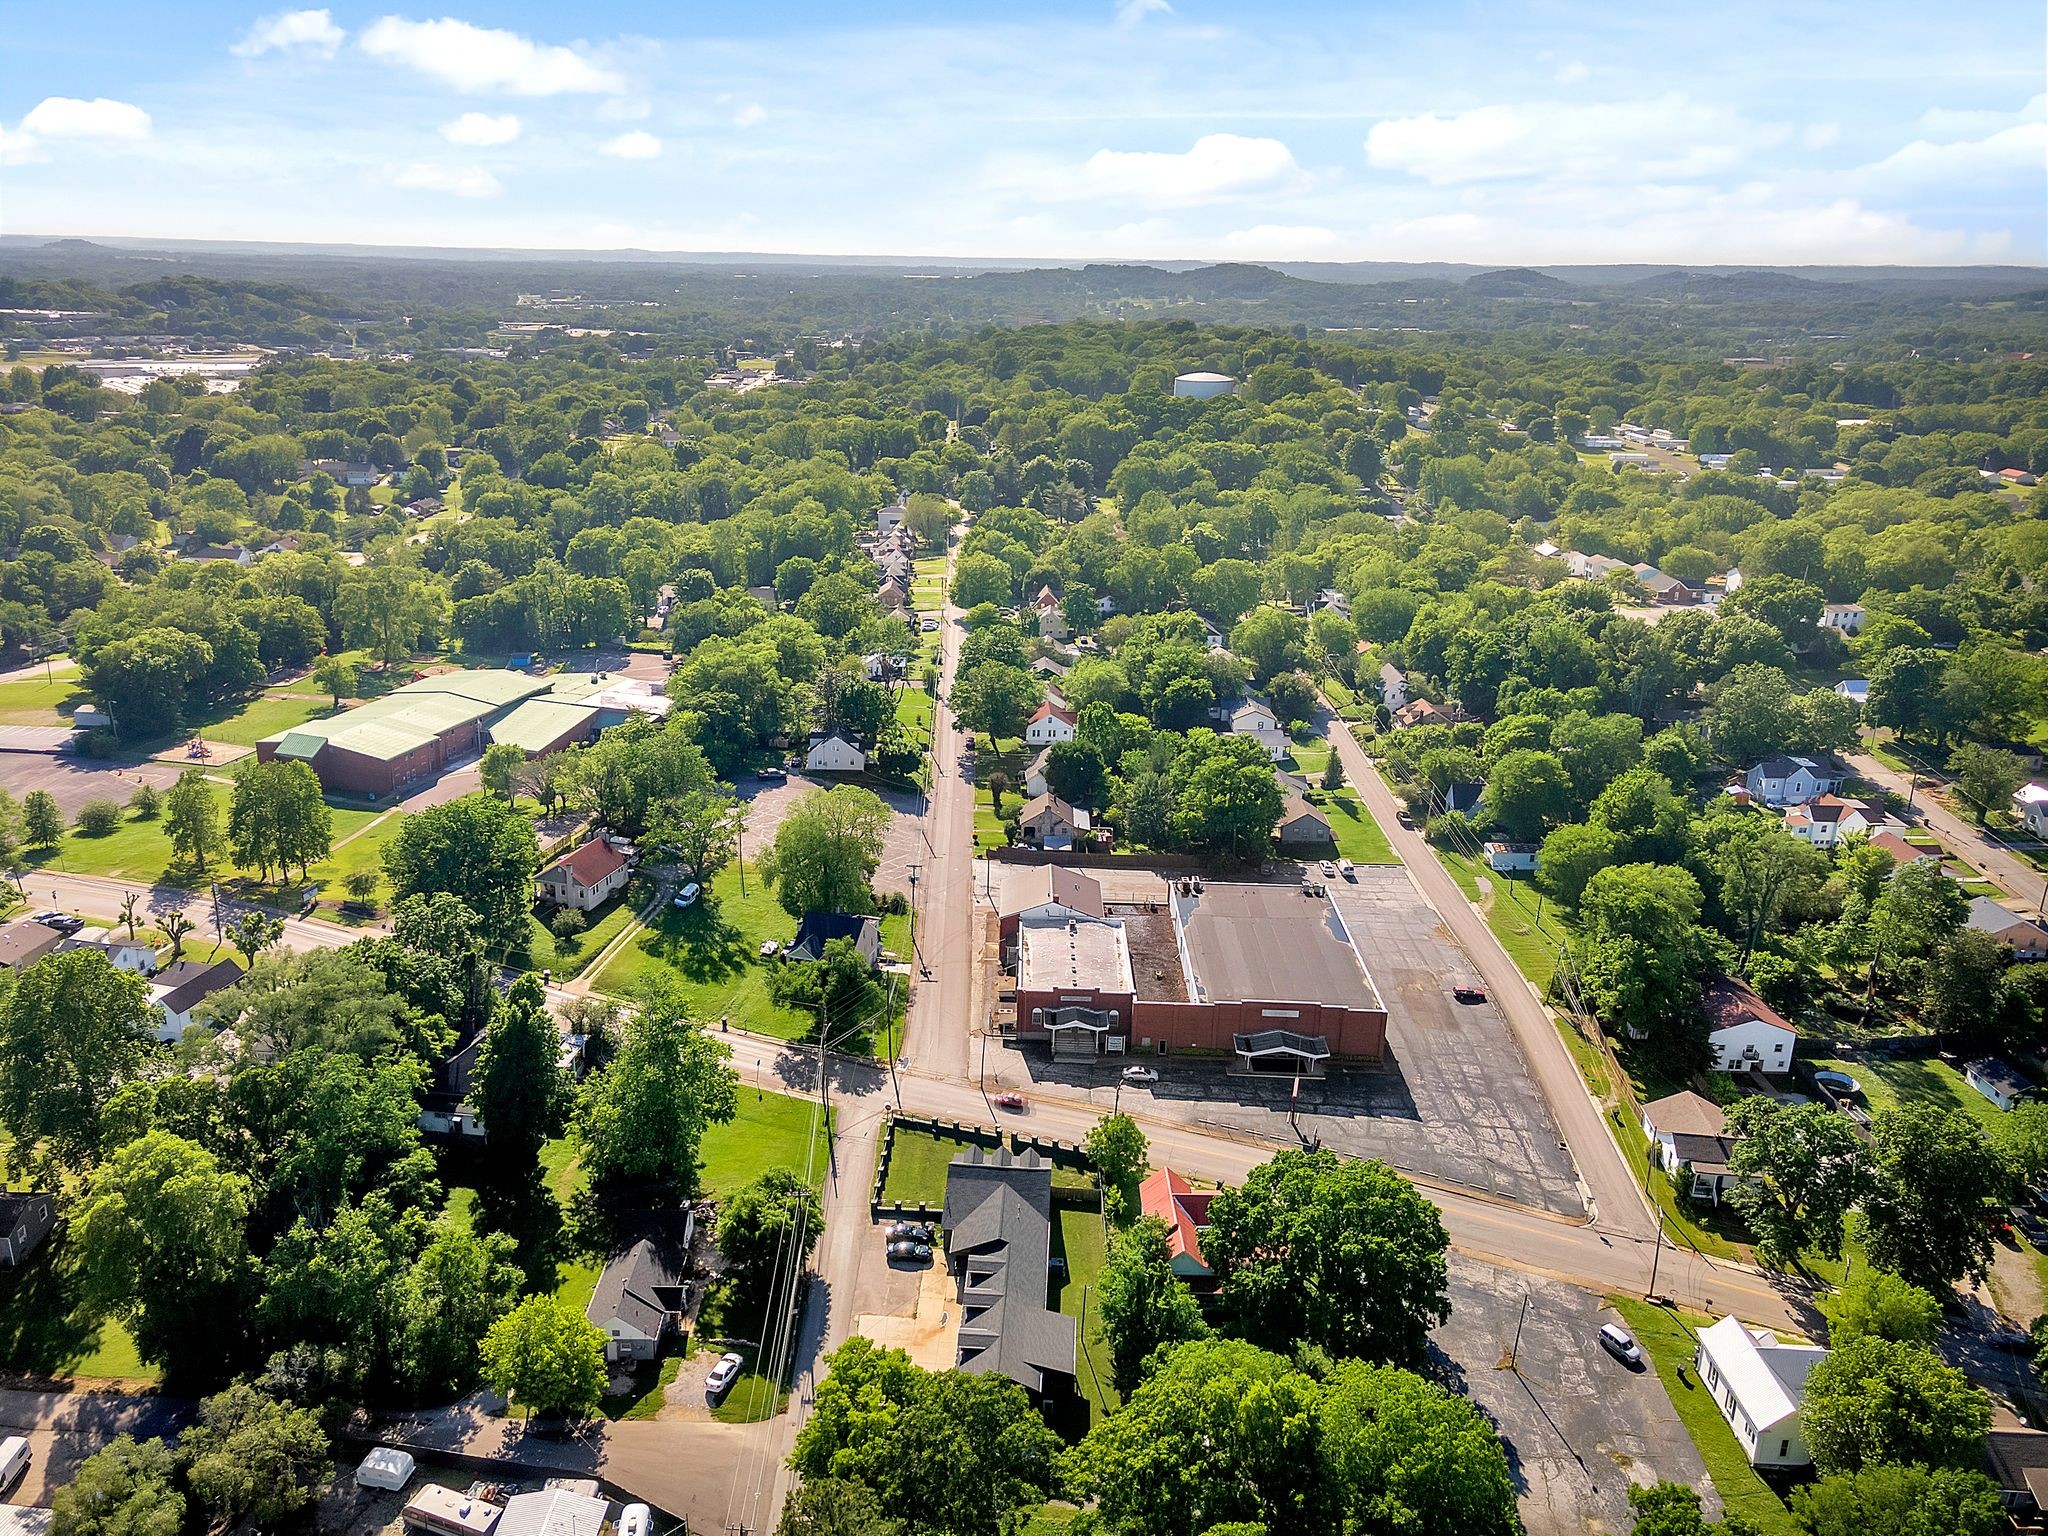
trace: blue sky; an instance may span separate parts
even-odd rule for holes
[[[2048,261],[2048,21],[2039,0],[1570,4],[1224,4],[1217,0],[1115,0],[999,7],[805,3],[545,5],[484,0],[456,11],[107,2],[11,6],[0,98],[0,230],[22,233],[536,247],[1123,258],[1935,263]]]

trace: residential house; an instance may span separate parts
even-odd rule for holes
[[[1784,830],[1791,835],[1822,849],[1834,848],[1847,838],[1858,836],[1867,837],[1882,829],[1897,829],[1897,825],[1880,806],[1867,802],[1847,800],[1830,794],[1822,794],[1807,802],[1786,807],[1783,817]]]
[[[2043,1512],[2048,1510],[2048,1432],[2016,1427],[1994,1427],[1988,1435],[1980,1469],[1998,1489],[2001,1503],[2012,1519],[2015,1529],[2038,1529]]]
[[[1483,851],[1488,868],[1497,873],[1535,872],[1540,865],[1540,848],[1538,844],[1525,842],[1488,841],[1484,844]]]
[[[680,1322],[688,1307],[688,1290],[684,1271],[694,1217],[685,1216],[685,1236],[679,1248],[644,1238],[607,1261],[586,1308],[587,1319],[606,1334],[605,1357],[608,1362],[655,1360],[672,1329]]]
[[[1227,649],[1227,637],[1221,627],[1208,617],[1198,612],[1195,616],[1201,625],[1203,642],[1208,651],[1217,652]]]
[[[2048,929],[2038,920],[2016,913],[1990,898],[1980,896],[1971,900],[1965,926],[1975,931],[1987,934],[2008,947],[2019,961],[2037,961],[2048,957]]]
[[[1713,1069],[1725,1071],[1757,1070],[1778,1075],[1791,1070],[1797,1033],[1793,1026],[1740,981],[1724,977],[1710,981],[1703,989],[1702,1005],[1708,1020],[1708,1041]]]
[[[176,1042],[193,1022],[193,1010],[214,994],[236,984],[245,972],[233,959],[222,958],[209,963],[193,960],[181,960],[156,972],[150,991],[150,999],[163,1017],[154,1034],[161,1043]]]
[[[866,753],[855,737],[836,726],[829,730],[810,733],[808,740],[805,762],[806,770],[811,772],[852,773],[863,771],[866,763]]]
[[[542,869],[536,879],[536,899],[589,913],[624,888],[631,877],[631,865],[626,855],[604,837],[596,837]]]
[[[337,484],[347,488],[369,487],[375,485],[382,476],[382,471],[375,465],[367,462],[330,459],[302,461],[300,468],[300,479],[309,478],[313,472],[324,472]]]
[[[0,1190],[0,1267],[11,1268],[19,1266],[47,1236],[54,1224],[54,1204],[50,1194],[38,1191],[16,1192]]]
[[[1382,703],[1391,712],[1399,711],[1409,703],[1408,687],[1406,674],[1391,663],[1383,663],[1379,669]]]
[[[1070,849],[1092,829],[1090,813],[1079,809],[1048,793],[1034,798],[1023,806],[1019,819],[1020,833],[1028,845],[1053,850]]]
[[[2038,477],[2026,469],[2015,467],[2007,467],[1996,472],[1996,478],[2008,486],[2023,487],[2033,486],[2039,483]]]
[[[949,1164],[942,1221],[948,1271],[956,1277],[961,1311],[955,1367],[965,1373],[996,1372],[1020,1384],[1035,1405],[1057,1404],[1074,1391],[1078,1335],[1077,1320],[1048,1308],[1052,1212],[1051,1167],[1034,1151],[972,1147]]]
[[[1565,555],[1569,574],[1578,579],[1598,581],[1617,571],[1633,571],[1630,563],[1603,556],[1570,552]]]
[[[58,947],[58,953],[79,949],[94,949],[101,953],[115,969],[147,977],[154,975],[158,968],[156,947],[137,938],[117,939],[108,931],[87,932],[67,938]]]
[[[1328,817],[1318,808],[1298,796],[1289,795],[1274,830],[1274,838],[1284,847],[1326,847],[1334,842]]]
[[[1744,782],[1754,800],[1773,807],[1804,804],[1822,795],[1831,794],[1845,782],[1847,775],[1824,759],[1799,756],[1779,756],[1760,762],[1745,772]]]
[[[1183,1177],[1169,1168],[1154,1169],[1139,1185],[1140,1210],[1143,1216],[1157,1217],[1167,1225],[1171,1268],[1176,1277],[1188,1283],[1214,1282],[1214,1275],[1199,1246],[1202,1233],[1207,1229],[1212,1192],[1194,1190]]]
[[[1735,1141],[1727,1133],[1726,1115],[1719,1106],[1699,1094],[1686,1089],[1644,1105],[1641,1114],[1642,1127],[1657,1163],[1693,1198],[1717,1205],[1738,1177],[1728,1169]]]
[[[876,601],[885,611],[907,607],[909,594],[905,587],[893,578],[882,582],[876,592]]]
[[[19,972],[57,950],[66,936],[57,929],[28,919],[20,919],[0,926],[0,968]]]
[[[1870,683],[1867,679],[1857,678],[1848,678],[1840,681],[1835,685],[1833,691],[1854,703],[1860,708],[1868,705]]]
[[[1042,746],[1074,740],[1077,732],[1078,717],[1073,711],[1062,708],[1048,700],[1042,703],[1027,722],[1024,739],[1029,745]]]
[[[1228,712],[1228,724],[1232,734],[1248,736],[1255,740],[1272,760],[1279,761],[1290,753],[1292,743],[1288,733],[1280,727],[1272,709],[1262,701],[1249,700],[1236,703]]]
[[[194,562],[229,562],[245,569],[254,564],[257,557],[252,551],[239,544],[217,545],[204,542],[189,542],[179,550],[179,559]]]
[[[1071,672],[1071,664],[1049,655],[1035,658],[1031,663],[1029,670],[1038,676],[1050,679],[1064,678]]]
[[[784,946],[781,954],[784,959],[799,962],[817,962],[823,960],[827,943],[846,940],[872,968],[880,961],[880,920],[876,916],[813,911],[804,915],[793,938]]]
[[[1830,603],[1824,605],[1821,621],[1822,626],[1836,631],[1846,637],[1854,636],[1860,633],[1867,619],[1867,610],[1859,603]]]
[[[1560,546],[1548,540],[1538,542],[1531,550],[1538,558],[1547,559],[1557,559],[1563,557],[1566,553]]]
[[[1782,1342],[1770,1330],[1748,1328],[1730,1315],[1698,1331],[1695,1370],[1728,1423],[1751,1466],[1787,1468],[1805,1466],[1811,1460],[1798,1418],[1806,1378],[1829,1351],[1816,1345]]]
[[[1942,855],[1939,849],[1920,846],[1908,842],[1899,832],[1887,827],[1868,835],[1868,846],[1882,850],[1890,856],[1898,867],[1929,863],[1939,864]]]
[[[1079,870],[1060,865],[1046,864],[1011,869],[1003,886],[998,908],[1000,941],[1006,949],[1023,923],[1062,923],[1073,919],[1103,919],[1105,910],[1100,882]]]
[[[1066,639],[1069,632],[1058,596],[1048,586],[1042,586],[1033,601],[1032,608],[1037,617],[1040,636],[1048,640],[1061,641]]]
[[[1051,749],[1049,745],[1040,751],[1027,766],[1023,778],[1023,792],[1028,797],[1034,797],[1046,793],[1048,786],[1047,771]]]
[[[2010,1111],[2018,1103],[2035,1092],[2034,1085],[2006,1061],[1986,1056],[1966,1063],[1963,1074],[1966,1083],[2002,1111]]]
[[[907,506],[900,502],[880,507],[876,512],[876,528],[878,533],[885,535],[892,532],[902,525],[907,514]]]
[[[1333,588],[1325,588],[1316,593],[1308,602],[1307,609],[1310,614],[1324,610],[1331,611],[1348,620],[1352,617],[1351,600],[1342,592]]]
[[[1698,592],[1680,579],[1673,577],[1649,564],[1639,563],[1631,568],[1638,583],[1655,602],[1676,605],[1692,604],[1698,600]]]
[[[1392,723],[1396,729],[1404,729],[1416,726],[1436,724],[1449,725],[1455,723],[1456,717],[1451,711],[1427,699],[1417,699],[1394,711]]]
[[[1456,781],[1446,786],[1443,791],[1434,795],[1432,814],[1456,811],[1472,817],[1478,815],[1484,792],[1484,783],[1473,781]]]
[[[2037,782],[2030,782],[2013,793],[2012,800],[2013,813],[2031,835],[2039,838],[2048,838],[2048,786]]]

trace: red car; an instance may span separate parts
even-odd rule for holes
[[[1454,998],[1461,1003],[1473,1004],[1482,1003],[1488,999],[1484,986],[1468,983],[1454,986],[1453,991]]]
[[[993,1095],[993,1103],[1000,1108],[1010,1110],[1023,1110],[1027,1105],[1028,1101],[1025,1095],[1011,1090]]]

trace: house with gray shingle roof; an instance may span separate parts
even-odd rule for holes
[[[1078,1338],[1076,1320],[1048,1308],[1052,1210],[1051,1167],[1036,1152],[974,1147],[954,1158],[949,1167],[943,1217],[947,1263],[958,1282],[962,1309],[955,1367],[966,1373],[999,1372],[1022,1385],[1035,1404],[1058,1400],[1073,1392]]]

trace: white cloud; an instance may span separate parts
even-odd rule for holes
[[[494,175],[479,167],[450,167],[427,163],[416,163],[398,170],[391,179],[393,185],[401,189],[436,192],[468,199],[495,197],[504,190]]]
[[[1994,109],[1960,109],[1931,108],[1920,116],[1917,126],[1923,133],[1937,139],[1986,134],[2020,122],[2039,121],[2048,116],[2048,94],[2038,95],[2016,112]]]
[[[1584,61],[1572,60],[1561,65],[1554,73],[1554,77],[1559,84],[1575,84],[1586,80],[1591,73]]]
[[[518,138],[522,130],[520,119],[514,114],[490,114],[478,112],[466,112],[453,121],[443,125],[440,131],[451,142],[468,146],[485,147],[506,144]]]
[[[768,114],[765,108],[758,102],[751,102],[742,106],[733,114],[732,121],[735,126],[747,128],[759,125],[767,119]]]
[[[2027,177],[2038,187],[2043,166],[2048,164],[2048,123],[2028,122],[2005,127],[1982,138],[1941,144],[1920,138],[1853,174],[1857,183],[1894,192],[1909,190],[1944,191],[2006,183],[2015,177]]]
[[[1222,237],[1217,246],[1223,254],[1257,260],[1316,259],[1337,255],[1344,243],[1336,233],[1322,226],[1261,224],[1250,228],[1234,231]]]
[[[1830,147],[1840,141],[1842,131],[1840,123],[1832,121],[1810,123],[1801,131],[1801,143],[1810,150]]]
[[[511,31],[480,27],[452,18],[418,22],[396,16],[385,16],[361,33],[360,44],[373,57],[414,68],[466,93],[498,91],[513,95],[614,94],[626,88],[619,74],[573,48],[539,43]]]
[[[231,52],[239,57],[252,58],[272,51],[289,53],[301,51],[322,58],[332,58],[347,34],[335,24],[327,8],[281,12],[259,19],[242,39],[232,46]]]
[[[1449,115],[1436,114],[1381,120],[1367,132],[1365,158],[1376,168],[1404,172],[1439,186],[1544,175],[1611,174],[1618,163],[1634,174],[1653,177],[1696,176],[1732,169],[1754,148],[1782,142],[1788,131],[1781,125],[1751,125],[1723,109],[1672,96],[1653,100],[1596,104],[1545,102],[1488,105]]]
[[[1202,136],[1185,153],[1099,150],[1081,167],[1078,176],[1063,175],[1044,190],[1047,196],[1120,198],[1155,206],[1188,206],[1255,196],[1286,195],[1304,190],[1313,182],[1282,141],[1223,133]]]
[[[600,153],[618,159],[641,160],[656,158],[661,152],[662,146],[659,138],[643,130],[632,130],[606,141],[599,146]]]
[[[1117,26],[1126,29],[1136,28],[1149,14],[1173,14],[1173,8],[1168,0],[1119,0],[1115,8]]]
[[[83,99],[48,96],[26,114],[19,125],[20,134],[37,139],[102,139],[135,141],[149,138],[152,120],[146,111],[129,103],[105,98]]]

